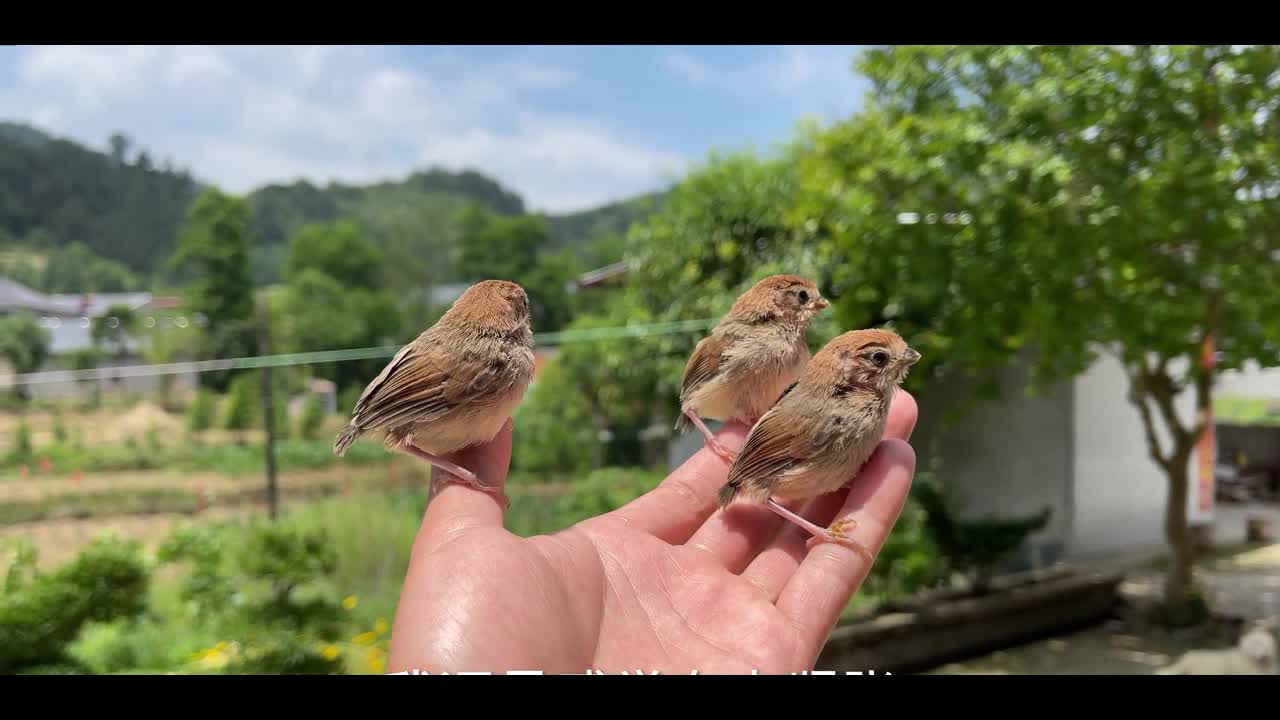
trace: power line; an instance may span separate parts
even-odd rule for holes
[[[17,375],[3,385],[29,385],[86,380],[106,380],[188,373],[318,364],[366,359],[389,358],[401,349],[403,345],[386,346],[297,353],[288,353],[160,364],[147,364],[78,370],[36,372]],[[700,319],[673,322],[580,329],[534,334],[535,345],[548,346],[630,337],[646,337],[666,335],[710,328],[718,319]]]

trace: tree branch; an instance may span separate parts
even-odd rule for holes
[[[1129,374],[1131,389],[1129,395],[1130,402],[1134,404],[1140,414],[1150,457],[1162,468],[1168,470],[1171,461],[1163,455],[1160,441],[1154,430],[1154,420],[1148,403],[1149,391],[1147,382],[1150,372],[1146,366],[1145,361],[1138,361],[1138,368]]]

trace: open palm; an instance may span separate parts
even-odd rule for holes
[[[460,484],[448,484],[430,501],[414,546],[392,632],[388,671],[442,673],[534,671],[548,673],[786,673],[811,669],[837,617],[871,568],[859,554],[841,545],[809,543],[810,535],[765,508],[735,506],[722,513],[715,508],[715,492],[727,476],[728,466],[705,447],[653,489],[625,506],[551,535],[522,538],[502,528],[503,505],[492,496]],[[869,462],[845,489],[792,509],[824,527],[839,515],[857,522],[851,537],[876,553],[902,510],[914,470],[914,454],[907,442],[916,419],[916,406],[909,393],[897,392],[885,438]],[[477,472],[485,483],[503,482],[510,461],[510,423],[491,444],[462,452],[453,459]],[[736,450],[747,428],[732,424],[718,431],[719,441]]]

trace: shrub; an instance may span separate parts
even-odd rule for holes
[[[199,433],[211,428],[213,424],[215,404],[212,393],[206,389],[202,388],[197,390],[187,410],[187,430],[192,433]]]
[[[160,549],[163,562],[187,562],[192,566],[181,590],[191,620],[210,634],[229,639],[192,657],[201,669],[235,673],[341,673],[343,666],[323,651],[325,647],[339,640],[352,621],[328,585],[328,577],[334,570],[337,558],[329,537],[323,531],[298,529],[284,522],[255,519],[240,533],[233,533],[234,527],[183,529],[170,536]]]
[[[258,399],[255,393],[256,385],[255,381],[256,375],[251,372],[245,372],[236,376],[231,382],[223,422],[223,427],[228,430],[241,431],[249,429],[255,425],[255,419],[258,415]]]
[[[303,439],[312,440],[317,439],[324,420],[323,408],[316,394],[308,392],[304,401],[299,422],[299,434]]]
[[[0,672],[9,673],[21,668],[37,665],[56,665],[68,662],[67,649],[85,624],[94,621],[104,622],[137,614],[143,611],[149,582],[149,571],[141,558],[139,545],[103,538],[91,543],[73,560],[55,572],[46,575],[36,574],[29,580],[16,582],[16,588],[8,588],[0,601]]]
[[[33,451],[33,447],[30,429],[25,418],[19,420],[15,428],[11,456],[15,462],[19,462],[27,460],[31,457]]]
[[[53,424],[53,433],[56,443],[61,445],[66,443],[68,439],[68,435],[62,411],[60,408],[54,413]]]
[[[513,419],[519,431],[513,435],[512,468],[520,471],[545,474],[553,473],[578,474],[594,467],[602,446],[596,438],[588,402],[579,389],[571,383],[560,363],[553,359],[543,369],[530,389],[528,399],[518,407]]]
[[[609,467],[593,471],[582,480],[572,483],[569,488],[559,499],[558,508],[569,524],[616,509],[654,488],[663,478],[666,473],[640,468]]]

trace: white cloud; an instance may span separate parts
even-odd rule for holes
[[[584,208],[662,186],[667,169],[680,169],[685,159],[664,149],[629,142],[596,118],[556,116],[536,110],[536,94],[584,83],[578,71],[514,57],[481,64],[445,49],[411,65],[378,47],[74,47],[25,48],[18,57],[16,85],[0,91],[0,118],[26,121],[101,149],[112,132],[123,131],[158,159],[164,156],[233,192],[245,192],[268,182],[288,182],[304,177],[316,182],[357,182],[400,177],[429,165],[479,169],[519,192],[532,209],[562,211]]]
[[[702,61],[684,50],[675,48],[665,50],[659,59],[668,72],[695,86],[713,88],[747,98],[769,95],[772,101],[789,103],[798,108],[805,108],[829,118],[845,116],[859,108],[866,83],[854,73],[853,60],[862,46],[777,46],[763,49],[755,59],[742,65],[722,66]]]
[[[710,66],[684,51],[679,49],[672,49],[663,54],[661,60],[665,68],[670,72],[683,78],[692,85],[705,86],[711,83],[716,76],[716,71]]]

